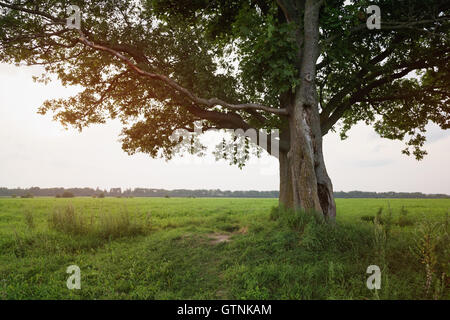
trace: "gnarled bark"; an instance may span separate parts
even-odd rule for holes
[[[301,101],[294,107],[294,113],[290,120],[291,143],[288,155],[289,166],[291,171],[291,175],[293,192],[293,205],[295,209],[321,211],[321,208],[318,193],[317,181],[315,173],[314,150],[314,138],[311,128],[311,107]]]
[[[289,151],[281,150],[279,154],[280,174],[280,186],[279,205],[286,208],[305,210],[313,210],[323,214],[324,218],[330,221],[334,221],[336,214],[336,208],[333,193],[332,183],[328,175],[324,161],[322,146],[322,136],[320,133],[320,124],[318,116],[311,116],[315,113],[310,110],[300,109],[305,118],[301,123],[290,130],[295,139],[288,139],[289,135],[282,131],[279,138],[290,145]],[[295,124],[295,119],[290,121]]]

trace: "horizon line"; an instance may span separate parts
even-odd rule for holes
[[[151,190],[176,191],[181,190],[192,191],[205,190],[210,191],[233,192],[247,192],[251,191],[262,192],[279,192],[279,189],[274,190],[241,189],[237,190],[214,188],[204,188],[200,189],[190,188],[181,188],[171,189],[148,187],[111,187],[107,188],[93,187],[42,187],[35,186],[29,187],[4,187],[0,186],[0,189],[21,189],[23,190],[36,188],[43,189],[90,189],[111,192],[112,189],[121,189],[121,192],[128,190],[144,189]],[[445,195],[450,197],[450,195],[446,193],[426,193],[419,191],[395,191],[391,190],[387,191],[372,191],[358,190],[353,190],[348,191],[338,190],[333,190],[333,192],[341,192],[348,193],[353,192],[376,193],[399,193],[412,194],[417,193],[425,195]]]

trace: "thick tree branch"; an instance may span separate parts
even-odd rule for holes
[[[356,81],[351,82],[351,84],[347,86],[333,96],[328,102],[324,108],[320,116],[322,120],[325,120],[335,108],[336,104],[338,104],[343,98],[354,90],[362,82],[364,77],[370,72],[369,66],[373,66],[384,60],[386,58],[393,52],[396,47],[396,45],[400,39],[397,37],[393,42],[395,45],[385,50],[370,60],[364,68],[363,66],[356,75]]]
[[[379,31],[405,30],[409,30],[422,31],[429,33],[428,31],[422,28],[416,27],[422,25],[424,26],[431,23],[442,22],[447,22],[450,18],[450,17],[445,16],[434,19],[417,20],[401,22],[387,21],[382,21],[381,29]],[[367,30],[367,24],[363,23],[354,27],[348,31],[349,32],[345,34],[346,38],[350,36],[350,34],[365,30]],[[335,34],[321,41],[322,44],[330,43],[343,35]]]
[[[418,61],[404,61],[395,66],[387,65],[380,66],[376,71],[370,70],[369,66],[374,66],[390,56],[406,36],[404,35],[397,35],[393,40],[393,45],[382,52],[370,60],[366,67],[361,68],[355,76],[357,81],[351,81],[351,84],[345,87],[331,98],[322,112],[320,116],[321,120],[322,134],[325,135],[351,105],[356,102],[362,102],[364,97],[373,89],[379,86],[385,85],[389,81],[400,78],[406,75],[411,71],[436,65],[442,58],[450,52],[448,48],[437,50],[428,56]],[[396,70],[402,70],[397,73],[391,73]],[[378,78],[388,73],[388,75],[376,80]],[[358,97],[356,101],[354,97]],[[333,113],[330,117],[331,111]]]
[[[242,129],[246,130],[250,128],[250,125],[243,120],[238,114],[232,113],[225,113],[217,111],[207,110],[196,105],[192,104],[193,105],[187,105],[186,108],[189,112],[200,119],[208,120],[223,128],[234,129]]]
[[[0,7],[5,7],[10,9],[24,12],[32,14],[43,17],[50,21],[54,22],[54,23],[63,25],[67,22],[65,20],[56,18],[49,14],[38,10],[29,9],[19,6],[6,3],[2,2],[0,2]]]
[[[291,22],[296,20],[297,18],[297,14],[296,9],[294,5],[292,0],[277,0],[276,2],[281,9],[284,15],[287,22]]]
[[[448,97],[450,97],[450,92],[447,91],[435,90],[440,88],[435,87],[427,87],[425,88],[421,88],[421,90],[417,92],[409,92],[406,94],[402,94],[385,96],[369,97],[366,99],[361,99],[361,102],[374,103],[378,103],[388,101],[405,100],[409,100],[413,97],[422,97],[425,91],[426,92],[435,95],[440,95]]]
[[[405,76],[412,71],[417,69],[424,68],[430,65],[423,61],[417,61],[419,62],[412,63],[407,67],[401,71],[393,74],[388,75],[380,79],[376,80],[353,93],[348,99],[346,99],[336,107],[330,117],[324,120],[321,124],[322,131],[322,135],[325,135],[331,128],[343,115],[353,104],[364,101],[365,97],[375,88],[386,84],[394,80],[399,79]]]
[[[211,108],[217,106],[221,106],[231,110],[260,110],[279,115],[286,115],[288,114],[287,110],[283,109],[274,108],[252,103],[238,104],[230,104],[218,98],[207,99],[198,97],[190,91],[168,77],[164,75],[147,72],[135,64],[129,59],[119,52],[109,47],[97,44],[87,39],[84,34],[80,30],[80,42],[94,49],[110,53],[118,58],[127,64],[129,68],[136,72],[138,74],[150,78],[164,82],[172,88],[184,95],[195,104],[202,105]]]

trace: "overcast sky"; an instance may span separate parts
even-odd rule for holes
[[[128,156],[121,148],[119,137],[121,129],[120,123],[116,122],[93,126],[80,133],[74,129],[64,130],[61,125],[53,121],[51,114],[43,116],[37,114],[37,109],[45,99],[70,96],[77,92],[76,88],[63,87],[57,81],[46,85],[32,81],[32,75],[41,75],[40,67],[19,67],[0,63],[0,187],[94,187],[107,188],[116,187],[129,188],[140,187],[174,189],[181,188],[193,189],[254,190],[277,190],[279,186],[278,167],[277,160],[269,157],[253,162],[242,170],[223,162],[216,162],[206,159],[178,159],[168,162],[162,159],[153,159],[143,154]],[[324,139],[325,160],[336,191],[362,190],[367,191],[397,191],[433,193],[450,193],[450,133],[430,125],[426,147],[429,154],[421,162],[401,154],[405,143],[379,138],[371,127],[361,124],[352,129],[347,140],[341,141],[337,134],[329,133]]]

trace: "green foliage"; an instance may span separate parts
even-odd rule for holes
[[[264,102],[270,104],[276,104],[280,94],[290,91],[294,91],[295,87],[300,83],[296,60],[297,58],[298,47],[295,37],[296,25],[292,23],[282,23],[277,18],[277,7],[272,7],[266,17],[257,14],[249,7],[241,10],[234,24],[234,34],[243,41],[239,44],[239,54],[243,57],[240,63],[243,79],[243,84],[246,89],[246,93],[249,98],[254,100],[264,96]]]

